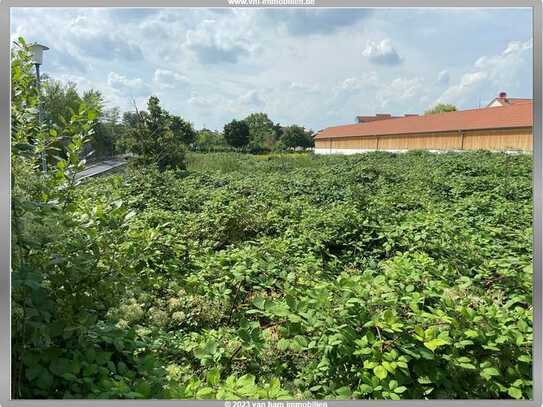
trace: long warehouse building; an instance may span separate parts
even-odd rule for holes
[[[503,92],[486,107],[468,110],[422,115],[393,116],[382,114],[374,116],[357,116],[358,123],[327,128],[314,134],[315,154],[350,154],[377,150],[392,151],[425,150],[447,151],[464,150],[519,151],[533,151],[533,104],[531,99],[520,99],[510,98]]]

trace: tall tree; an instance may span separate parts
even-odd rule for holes
[[[44,114],[44,122],[50,127],[57,127],[62,125],[63,121],[72,116],[72,113],[78,110],[82,100],[79,94],[78,95],[76,84],[72,82],[63,83],[52,79],[47,79],[43,84],[43,90],[42,103]]]
[[[312,147],[314,144],[313,139],[311,135],[311,131],[307,131],[302,127],[297,125],[293,125],[285,128],[281,137],[280,141],[283,146],[287,148],[303,147],[304,148]]]
[[[93,147],[96,152],[95,155],[101,157],[110,156],[117,153],[116,141],[122,136],[122,125],[120,121],[120,112],[118,107],[102,111],[101,116],[95,128],[95,131],[93,137]]]
[[[176,138],[178,138],[183,144],[190,145],[194,143],[196,139],[196,133],[193,128],[192,124],[177,116],[171,116],[170,121],[170,128]]]
[[[99,91],[91,89],[80,94],[77,89],[76,84],[72,82],[63,83],[47,77],[44,84],[43,106],[45,126],[49,129],[58,129],[64,126],[74,114],[78,112],[83,105],[92,110],[95,114],[93,121],[93,133],[89,138],[89,142],[84,149],[84,153],[88,154],[92,151],[96,157],[104,157],[111,156],[114,152],[114,138],[118,135],[105,123],[108,119],[105,115],[104,99],[102,95]],[[57,155],[61,156],[65,156],[65,142],[59,141],[55,146],[58,150]]]
[[[274,145],[280,134],[277,129],[272,120],[271,121],[266,113],[252,113],[243,120],[249,126],[249,145],[254,148],[261,147],[271,148]]]
[[[125,140],[128,150],[137,155],[137,161],[144,164],[157,165],[160,170],[175,169],[183,169],[186,167],[185,156],[185,141],[189,136],[179,134],[186,129],[188,133],[193,133],[192,126],[181,119],[175,121],[175,133],[172,129],[172,118],[167,111],[161,107],[159,99],[152,95],[147,102],[147,111],[138,111],[136,107],[136,114],[129,114],[124,116],[125,121],[132,127],[128,128]]]
[[[238,148],[244,147],[248,145],[249,141],[249,126],[243,121],[234,120],[224,126],[224,137],[226,141],[230,146]]]

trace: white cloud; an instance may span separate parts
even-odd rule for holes
[[[471,70],[463,74],[457,84],[451,86],[437,99],[436,103],[442,102],[475,106],[481,99],[487,100],[493,97],[500,91],[506,91],[513,97],[521,88],[521,80],[531,76],[531,69],[530,64],[533,44],[530,40],[525,42],[514,41],[509,43],[502,53],[492,56],[483,56],[477,59]]]
[[[261,15],[265,18],[269,18],[272,24],[286,29],[288,33],[294,36],[304,36],[318,34],[318,35],[329,34],[349,27],[355,25],[371,16],[372,9],[313,9],[307,8],[305,9],[292,9],[288,10],[282,9],[268,9]]]
[[[206,64],[236,63],[241,58],[250,56],[259,49],[252,27],[244,24],[244,19],[231,19],[227,18],[222,20],[212,19],[204,19],[198,24],[196,28],[188,30],[186,34],[186,38],[183,46],[193,52],[200,62]]]
[[[239,96],[232,98],[225,95],[217,94],[210,96],[205,96],[193,91],[188,101],[190,105],[203,109],[209,109],[218,110],[239,116],[240,118],[249,113],[262,110],[266,104],[266,102],[258,90],[249,90],[249,91],[239,94]]]
[[[188,104],[196,107],[205,109],[210,108],[211,108],[218,105],[219,101],[217,97],[206,97],[199,94],[195,92],[192,92],[190,97],[188,100]]]
[[[246,106],[250,108],[260,108],[265,105],[265,102],[260,94],[257,90],[251,90],[246,93],[241,95],[240,95],[237,101],[239,105]]]
[[[531,50],[533,46],[533,42],[531,40],[529,41],[524,42],[518,41],[514,41],[509,43],[506,49],[503,53],[503,55],[507,55],[511,54],[522,53],[526,51]]]
[[[358,90],[373,88],[378,85],[377,72],[373,71],[359,77],[353,77],[347,78],[339,84],[336,90],[343,91],[360,91]]]
[[[108,59],[130,61],[140,61],[144,59],[142,51],[139,45],[133,42],[128,40],[126,36],[117,31],[104,28],[100,21],[92,19],[85,15],[79,15],[72,20],[64,32],[69,32],[70,41],[77,43],[77,47],[71,47],[82,56],[100,59]]]
[[[185,87],[189,85],[189,80],[186,76],[173,71],[168,70],[164,69],[156,69],[154,73],[153,79],[159,88],[164,89],[174,89],[180,86]]]
[[[450,81],[450,75],[448,71],[447,70],[443,70],[439,72],[437,81],[439,85],[449,85]]]
[[[291,90],[298,91],[306,93],[313,93],[318,92],[320,88],[318,84],[311,84],[300,82],[298,82],[294,81],[290,83],[289,88]]]
[[[393,47],[390,39],[384,39],[379,42],[368,41],[365,49],[363,50],[362,55],[368,58],[372,63],[382,65],[396,65],[400,63],[401,59],[394,47]]]
[[[108,76],[107,82],[110,87],[118,91],[121,95],[130,96],[142,96],[149,95],[150,89],[148,85],[140,78],[130,79],[122,75],[118,74],[114,72],[110,72]]]
[[[387,107],[394,104],[409,102],[412,104],[416,104],[419,98],[421,98],[425,92],[423,87],[424,82],[421,77],[409,78],[398,77],[380,88],[377,92],[376,96],[382,107]]]

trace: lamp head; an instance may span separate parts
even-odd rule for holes
[[[49,48],[43,45],[36,43],[35,43],[30,46],[30,50],[32,58],[32,61],[34,64],[41,65],[43,61],[43,51],[49,50]]]

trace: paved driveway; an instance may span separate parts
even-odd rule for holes
[[[118,159],[113,159],[105,160],[90,166],[76,175],[76,180],[80,180],[86,178],[98,175],[111,170],[115,168],[126,164],[127,162],[123,157]]]

